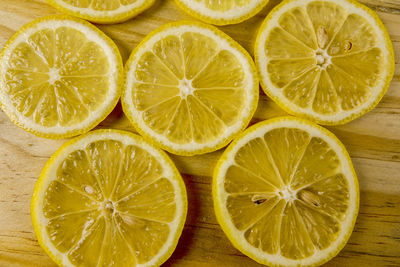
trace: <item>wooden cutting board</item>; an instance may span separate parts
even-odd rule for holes
[[[361,118],[343,126],[329,127],[348,148],[358,175],[361,193],[360,211],[354,231],[348,243],[340,254],[325,266],[400,266],[400,15],[400,0],[362,0],[377,11],[389,31],[395,49],[396,59],[396,71],[394,79],[386,95],[375,109]],[[22,130],[10,122],[4,113],[0,111],[0,267],[17,266],[56,266],[38,244],[31,225],[29,205],[34,185],[44,164],[55,151],[65,140],[50,140],[39,138]],[[187,187],[189,203],[188,218],[176,251],[164,266],[258,266],[258,264],[242,254],[232,246],[220,228],[214,215],[211,194],[211,174],[215,163],[221,154],[221,150],[207,155],[188,157],[171,156],[182,174]],[[154,6],[139,16],[125,23],[98,27],[116,42],[125,61],[132,50],[144,36],[152,30],[167,22],[191,18],[180,10],[172,0],[157,0]],[[8,38],[24,24],[34,19],[59,12],[46,4],[44,0],[0,0],[0,48],[4,45]],[[255,35],[260,24],[270,10],[280,1],[271,0],[265,9],[255,17],[241,24],[219,28],[235,39],[251,53]],[[259,105],[253,122],[286,114],[262,93]],[[114,111],[97,128],[115,128],[135,131],[123,114],[119,104]]]

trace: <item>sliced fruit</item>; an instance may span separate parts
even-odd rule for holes
[[[187,211],[187,204],[185,186],[175,166],[165,153],[145,142],[140,136],[117,130],[97,130],[69,141],[56,152],[46,164],[35,187],[31,205],[31,214],[35,232],[40,244],[54,261],[61,266],[159,266],[171,255],[176,246],[184,225]]]
[[[74,136],[88,131],[94,127],[110,113],[117,103],[121,93],[121,85],[123,80],[122,61],[118,49],[111,39],[89,23],[73,18],[65,16],[51,16],[38,19],[22,27],[6,44],[0,55],[0,104],[3,110],[15,124],[30,132],[43,137],[52,138],[61,138]]]
[[[156,0],[47,0],[48,3],[63,12],[67,14],[85,19],[93,22],[105,24],[123,22],[137,15],[150,7]]]
[[[165,25],[148,35],[136,48],[132,53],[126,65],[126,81],[122,99],[122,106],[125,113],[141,134],[151,142],[172,153],[184,155],[190,155],[204,153],[216,150],[226,145],[238,132],[246,127],[255,111],[258,99],[258,80],[254,65],[250,57],[244,49],[229,37],[214,27],[205,24],[193,22],[178,22]]]
[[[321,124],[330,125],[343,124],[361,116],[375,107],[386,92],[394,73],[394,55],[391,40],[385,28],[376,13],[358,2],[350,0],[295,0],[284,1],[271,11],[260,28],[255,45],[255,59],[264,91],[287,112],[298,116],[307,118]]]
[[[331,259],[344,247],[352,232],[357,216],[359,204],[359,191],[357,178],[350,158],[345,148],[335,136],[327,130],[306,120],[290,117],[281,117],[259,123],[249,128],[230,144],[221,157],[216,166],[213,179],[213,197],[216,216],[223,230],[235,247],[257,262],[271,266],[318,266]]]
[[[220,25],[234,24],[239,23],[248,19],[252,17],[258,13],[270,0],[246,0],[242,1],[226,0],[211,1],[207,0],[174,0],[184,11],[193,16],[203,21],[211,24]]]

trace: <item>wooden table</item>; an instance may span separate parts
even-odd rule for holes
[[[396,56],[396,73],[387,94],[375,109],[361,118],[343,126],[329,127],[342,141],[349,150],[359,178],[361,194],[361,206],[355,229],[348,243],[341,253],[325,266],[400,266],[400,15],[400,0],[362,0],[376,10],[388,29],[394,45]],[[0,267],[17,266],[51,266],[55,265],[38,244],[31,225],[29,205],[34,185],[44,164],[64,140],[50,140],[39,138],[22,130],[10,122],[4,113],[0,111]],[[222,152],[218,151],[206,155],[191,157],[171,156],[183,175],[187,187],[189,203],[188,218],[181,238],[176,251],[164,266],[258,266],[258,264],[241,253],[232,246],[218,225],[213,210],[210,187],[212,168]],[[98,27],[115,40],[120,50],[125,61],[132,50],[147,33],[165,23],[171,21],[191,18],[180,10],[172,0],[158,0],[154,6],[139,16],[125,23]],[[51,14],[60,13],[41,0],[0,0],[0,47],[2,47],[9,37],[24,24],[36,18]],[[219,28],[235,39],[251,53],[257,29],[267,13],[280,1],[271,0],[265,9],[255,17],[241,24]],[[263,94],[261,94],[259,106],[253,122],[286,114]],[[134,131],[118,104],[118,106],[97,128],[116,128]]]

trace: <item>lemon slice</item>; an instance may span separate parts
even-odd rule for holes
[[[137,15],[150,7],[156,0],[47,0],[47,2],[64,13],[82,18],[93,22],[105,24],[123,22]]]
[[[234,245],[245,254],[260,263],[272,266],[317,266],[331,259],[343,248],[351,234],[356,220],[359,204],[359,195],[358,182],[349,156],[345,148],[335,136],[327,130],[308,121],[291,117],[282,117],[258,123],[247,130],[229,146],[218,161],[213,177],[213,197],[216,216],[223,230]]]
[[[197,18],[203,21],[211,24],[220,25],[234,24],[239,23],[252,17],[258,13],[270,0],[246,0],[242,1],[224,0],[174,0],[184,11]]]
[[[393,48],[388,34],[384,26],[376,14],[371,10],[355,1],[338,0],[315,1],[311,0],[296,0],[292,1],[284,1],[271,11],[260,28],[255,45],[255,56],[263,90],[287,112],[327,125],[344,124],[364,114],[374,108],[386,92],[394,73],[394,57]]]
[[[0,103],[2,108],[14,123],[26,130],[40,136],[50,138],[61,138],[73,136],[86,132],[95,126],[107,116],[116,105],[120,95],[123,71],[122,61],[117,47],[106,35],[90,24],[84,21],[64,16],[51,16],[36,20],[22,27],[6,44],[0,55]]]
[[[158,266],[170,256],[175,248],[183,228],[187,210],[187,204],[185,186],[175,166],[165,153],[144,142],[141,137],[127,132],[114,130],[97,130],[67,142],[52,156],[45,166],[35,187],[31,205],[31,214],[36,235],[40,244],[54,261],[61,266]]]
[[[216,150],[224,146],[242,129],[247,126],[256,108],[258,99],[258,81],[255,67],[248,53],[238,44],[229,37],[214,27],[205,24],[193,22],[178,22],[165,25],[151,33],[140,43],[132,53],[126,65],[126,82],[122,98],[122,106],[126,115],[134,124],[137,129],[145,138],[172,153],[183,155],[190,155],[204,153]]]

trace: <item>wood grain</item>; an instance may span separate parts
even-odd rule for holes
[[[361,206],[355,229],[347,245],[338,256],[325,266],[400,266],[400,15],[400,0],[364,0],[363,2],[377,11],[390,33],[396,53],[396,73],[388,92],[376,108],[361,118],[343,126],[329,127],[342,141],[349,150],[359,178],[361,194]],[[44,164],[64,140],[50,140],[39,138],[20,129],[9,121],[3,112],[0,112],[0,267],[17,266],[56,266],[38,245],[31,223],[29,205],[34,185]],[[188,191],[189,205],[188,218],[181,238],[176,251],[164,266],[258,266],[258,264],[246,257],[232,246],[221,230],[214,215],[211,196],[211,172],[222,151],[218,151],[210,154],[192,157],[171,156],[184,178]],[[167,22],[191,18],[180,10],[172,0],[158,0],[154,6],[139,16],[125,23],[98,27],[116,42],[125,61],[132,50],[148,32]],[[59,12],[41,0],[0,0],[0,48],[19,27],[33,19]],[[255,35],[260,24],[267,14],[279,1],[271,0],[267,7],[255,17],[238,25],[219,27],[235,39],[251,53]],[[262,93],[253,123],[262,120],[286,114]],[[115,128],[134,131],[118,104],[118,106],[97,128]]]

